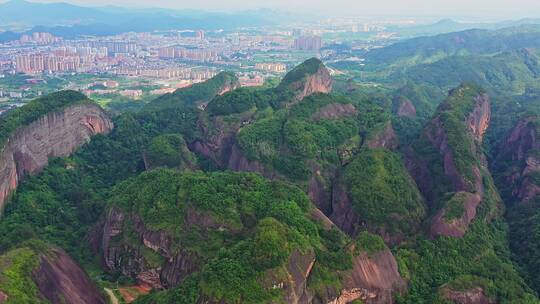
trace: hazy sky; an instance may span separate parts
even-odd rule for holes
[[[154,0],[150,1],[146,0],[65,0],[63,1],[87,6],[98,5],[111,5],[145,7],[160,7],[184,9],[188,8],[199,9],[224,10],[237,10],[259,8],[274,8],[292,11],[299,10],[304,10],[321,13],[330,12],[334,14],[365,15],[438,16],[475,16],[481,18],[501,18],[505,19],[529,17],[540,18],[540,0]],[[38,2],[59,2],[63,0],[30,0]]]

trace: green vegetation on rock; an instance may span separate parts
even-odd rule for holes
[[[92,103],[92,101],[88,99],[81,93],[73,91],[61,91],[59,92],[50,94],[46,96],[35,99],[24,106],[10,111],[7,114],[0,116],[0,147],[2,147],[9,136],[20,127],[30,124],[48,113],[55,112],[61,110],[65,107],[81,103]]]
[[[21,247],[10,251],[1,256],[0,257],[0,291],[7,295],[7,299],[6,304],[23,304],[44,303],[46,302],[40,299],[36,285],[32,279],[32,271],[39,265],[39,258],[37,253],[29,247]]]
[[[198,102],[202,102],[209,101],[220,93],[224,86],[235,87],[239,85],[238,80],[234,74],[226,72],[222,72],[209,80],[202,83],[193,84],[190,87],[179,89],[170,94],[166,94],[150,102],[143,110],[152,111],[170,109],[185,105],[197,105]]]
[[[241,173],[182,173],[172,170],[156,169],[127,180],[116,187],[110,200],[110,207],[115,207],[127,213],[139,215],[146,228],[152,231],[165,231],[171,235],[174,242],[174,248],[196,252],[205,265],[200,272],[200,289],[202,294],[210,298],[234,302],[241,300],[248,303],[258,303],[278,300],[283,296],[281,292],[261,283],[260,277],[272,274],[279,275],[287,270],[287,261],[294,249],[306,254],[315,250],[327,258],[317,263],[320,269],[345,268],[331,263],[331,256],[344,249],[338,244],[334,244],[329,248],[325,247],[331,242],[325,241],[326,234],[320,234],[318,224],[310,219],[309,214],[312,207],[306,195],[297,188],[281,182],[270,182],[255,174]],[[196,212],[207,218],[204,222],[191,224],[188,228],[184,224],[192,212]],[[194,239],[193,230],[201,231],[200,239]],[[125,239],[125,244],[129,246],[132,241]],[[171,293],[163,293],[163,297],[169,297]]]
[[[283,79],[278,88],[283,89],[294,83],[303,79],[307,76],[315,74],[324,64],[317,58],[312,58],[307,60],[290,71],[287,74]]]
[[[148,164],[151,168],[158,167],[165,167],[182,169],[193,168],[196,164],[196,158],[189,150],[182,136],[178,134],[166,134],[155,137],[150,143],[146,152],[146,156]]]
[[[362,231],[364,232],[359,233],[354,242],[355,246],[355,254],[358,255],[364,252],[370,255],[380,252],[386,249],[386,246],[384,242],[381,237],[375,234],[372,234],[366,231]]]
[[[360,152],[346,167],[343,176],[343,182],[347,189],[352,202],[353,208],[360,218],[365,221],[372,227],[377,227],[392,233],[411,233],[424,217],[425,213],[425,208],[423,200],[414,182],[408,174],[399,156],[392,152],[382,149],[371,149]]]

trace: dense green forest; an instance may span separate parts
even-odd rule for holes
[[[54,158],[41,173],[25,178],[7,203],[0,225],[0,291],[8,296],[8,303],[29,303],[41,297],[30,273],[38,266],[32,261],[50,245],[61,247],[83,267],[100,287],[121,288],[144,283],[152,286],[150,294],[139,295],[135,303],[328,303],[352,292],[362,303],[461,303],[458,298],[473,294],[483,303],[539,303],[538,197],[540,186],[539,106],[540,32],[534,25],[494,31],[475,30],[413,39],[366,53],[366,66],[350,65],[335,68],[363,70],[365,79],[335,77],[331,94],[315,90],[298,102],[295,83],[310,82],[325,65],[315,57],[292,69],[277,86],[254,89],[241,88],[234,74],[223,72],[209,80],[160,97],[137,109],[125,109],[113,118],[115,127],[111,133],[98,135],[67,158]],[[18,128],[48,113],[77,102],[91,102],[78,93],[68,91],[49,95],[0,117],[0,144]],[[381,273],[386,281],[378,281],[371,273]],[[375,269],[365,275],[363,266]],[[364,86],[366,80],[379,85]]]

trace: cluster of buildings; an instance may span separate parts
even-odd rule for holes
[[[215,69],[247,68],[262,75],[267,74],[280,74],[286,71],[287,65],[279,60],[275,63],[249,63],[254,52],[264,53],[273,51],[282,52],[292,49],[317,52],[323,45],[322,39],[313,32],[301,31],[299,37],[293,37],[291,32],[245,33],[239,32],[214,35],[208,35],[202,30],[194,31],[170,31],[147,33],[124,33],[116,36],[100,37],[91,37],[69,40],[63,40],[49,33],[37,32],[30,35],[25,35],[19,40],[12,43],[0,44],[0,72],[9,73],[39,74],[72,73],[108,73],[118,75],[160,78],[175,78],[199,80],[211,77],[215,74]],[[207,70],[199,69],[206,66]]]
[[[59,42],[63,39],[53,36],[52,34],[45,32],[35,32],[30,35],[26,35],[26,34],[21,36],[20,41],[23,44],[31,43],[40,44],[49,44]]]
[[[294,47],[296,50],[313,51],[317,51],[321,49],[323,44],[322,43],[322,38],[319,36],[300,36],[294,40]]]
[[[176,78],[181,79],[185,79],[197,81],[205,80],[211,78],[216,75],[218,71],[215,69],[203,68],[205,69],[196,69],[189,67],[175,67],[171,68],[163,67],[156,68],[132,67],[122,68],[116,69],[112,72],[117,75],[128,76],[139,76],[151,78],[164,79]]]
[[[287,66],[283,63],[256,63],[255,65],[255,69],[268,72],[275,73],[282,73],[286,72],[287,68]]]
[[[10,75],[25,74],[35,79],[47,74],[60,75],[59,79],[67,80],[67,88],[81,90],[89,95],[103,95],[112,94],[135,98],[150,94],[154,95],[169,93],[178,88],[174,83],[189,85],[212,78],[221,70],[237,71],[242,86],[262,86],[267,77],[272,77],[285,73],[288,67],[298,63],[294,50],[318,52],[323,43],[319,32],[302,30],[296,33],[285,30],[254,31],[246,29],[238,32],[224,32],[216,31],[209,35],[201,30],[188,31],[184,30],[158,31],[150,33],[123,33],[118,35],[102,37],[83,37],[76,39],[63,39],[48,33],[40,32],[24,35],[19,39],[6,43],[0,43],[0,74]],[[16,87],[12,85],[0,87],[4,96],[0,98],[21,99],[33,98],[43,86],[25,83]],[[162,88],[150,90],[139,90],[133,86],[126,89],[116,81],[84,82],[77,79],[88,79],[87,75],[95,75],[94,79],[105,79],[112,75],[120,77],[111,77],[127,83],[136,82],[135,78],[144,78],[144,85],[158,85]],[[79,73],[85,73],[85,77],[69,77]],[[30,87],[30,91],[24,91],[23,87]],[[295,53],[305,56],[304,51]]]
[[[158,54],[159,58],[170,59],[176,58],[180,59],[197,61],[206,62],[214,62],[220,60],[220,56],[216,50],[208,49],[189,49],[178,47],[166,47],[159,49]]]
[[[118,55],[130,56],[136,50],[131,43],[117,43],[101,44],[93,46],[82,45],[74,46],[61,46],[53,48],[43,49],[38,49],[33,52],[16,55],[14,62],[15,71],[18,73],[33,74],[46,73],[87,72],[99,68],[106,68],[118,62],[119,60],[110,60],[109,55],[114,54],[118,59],[123,57]]]
[[[77,71],[80,66],[82,61],[80,57],[76,56],[33,55],[21,55],[16,57],[16,73],[34,74],[46,72],[52,73],[57,72],[64,72]]]

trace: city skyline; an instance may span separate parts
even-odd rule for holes
[[[480,0],[476,1],[458,0],[454,1],[444,0],[424,0],[400,1],[394,0],[364,1],[337,0],[332,2],[319,0],[314,1],[302,0],[293,1],[279,0],[264,1],[260,0],[249,1],[241,0],[218,1],[214,0],[203,0],[194,2],[167,0],[156,0],[150,6],[146,0],[117,0],[113,1],[97,0],[33,0],[30,2],[47,3],[56,3],[61,2],[90,7],[103,6],[115,6],[135,9],[148,8],[156,8],[186,10],[237,11],[268,8],[292,12],[338,16],[350,16],[355,15],[365,17],[375,16],[408,17],[438,17],[469,18],[491,20],[503,20],[521,18],[535,18],[540,16],[540,2],[531,0],[516,0],[512,1],[502,0]],[[2,0],[0,3],[10,2]]]

